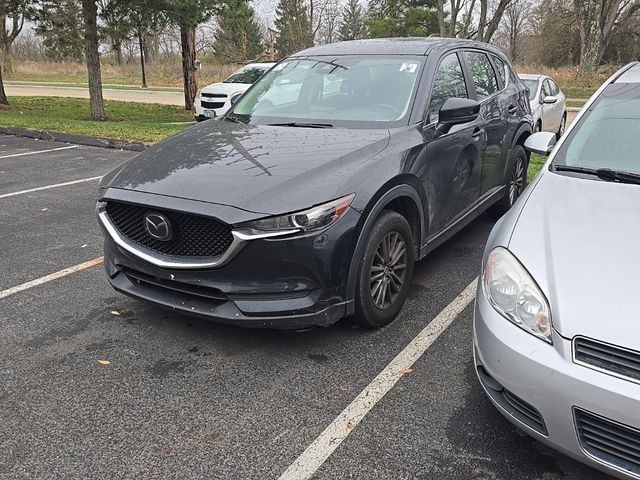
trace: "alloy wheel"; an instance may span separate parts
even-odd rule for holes
[[[525,181],[524,176],[524,162],[522,158],[516,158],[512,171],[512,176],[509,185],[509,201],[510,205],[514,204],[521,194],[524,188]]]
[[[371,269],[370,280],[370,290],[372,299],[375,306],[379,309],[384,310],[392,306],[397,299],[402,289],[405,279],[405,275],[407,267],[407,248],[405,240],[400,233],[393,231],[386,234],[382,239],[375,253]]]

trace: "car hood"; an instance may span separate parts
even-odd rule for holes
[[[226,94],[229,96],[239,92],[243,92],[247,90],[251,85],[250,84],[236,83],[214,83],[202,88],[201,93],[209,93]]]
[[[565,339],[581,335],[637,350],[640,349],[640,313],[637,299],[640,282],[640,256],[637,251],[640,240],[640,224],[637,219],[640,208],[640,186],[621,184],[567,176],[546,172],[541,177],[524,207],[508,246],[542,288],[550,303],[554,327]]]
[[[303,209],[354,192],[358,182],[353,179],[365,168],[367,160],[386,147],[389,139],[389,131],[384,129],[357,130],[335,128],[327,129],[241,125],[223,121],[210,121],[193,127],[151,147],[110,174],[102,182],[103,187],[122,189],[231,206],[246,211],[267,215],[275,215]]]

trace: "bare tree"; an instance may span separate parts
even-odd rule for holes
[[[640,0],[574,0],[574,5],[579,24],[581,48],[579,74],[581,76],[589,75],[595,72],[601,61],[607,46],[616,28],[630,19],[640,8]]]
[[[511,61],[515,63],[521,59],[522,51],[522,38],[526,31],[527,22],[529,17],[530,6],[526,0],[516,0],[505,10],[503,28],[506,34],[508,42],[508,51]]]
[[[480,14],[476,36],[476,39],[485,42],[490,42],[497,30],[499,26],[505,11],[515,0],[499,0],[491,15],[490,8],[490,4],[489,0],[480,0]],[[491,20],[487,19],[491,16]]]

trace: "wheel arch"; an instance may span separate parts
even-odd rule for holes
[[[360,262],[364,252],[369,233],[380,213],[384,210],[393,210],[405,217],[410,225],[413,233],[416,251],[416,259],[420,258],[421,247],[426,242],[427,230],[425,223],[425,213],[426,197],[418,179],[410,175],[401,175],[384,185],[371,199],[362,213],[362,219],[359,226],[356,244],[349,269],[346,292],[347,308],[347,315],[352,315],[355,310],[355,296],[357,279]]]

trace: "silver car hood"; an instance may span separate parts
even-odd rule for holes
[[[640,186],[614,183],[560,175],[545,171],[534,188],[520,215],[509,243],[509,248],[536,280],[550,302],[554,327],[565,339],[581,335],[637,350],[640,349],[640,198]]]

